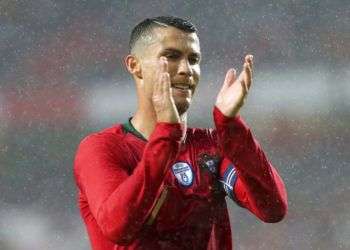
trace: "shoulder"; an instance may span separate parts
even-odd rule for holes
[[[98,132],[92,133],[82,139],[76,151],[73,167],[75,177],[78,182],[84,178],[81,176],[96,175],[121,169],[125,169],[125,156],[123,147],[125,135],[120,124],[118,124],[110,128],[104,129]]]
[[[102,130],[98,132],[92,133],[83,138],[77,148],[74,160],[74,166],[75,170],[88,167],[93,163],[97,165],[101,163],[109,163],[123,165],[125,161],[125,147],[123,147],[125,143],[125,135],[121,124],[116,124],[115,126]]]
[[[83,138],[80,143],[78,147],[78,154],[80,151],[91,150],[95,151],[98,150],[102,150],[113,151],[120,146],[123,142],[125,137],[125,132],[124,134],[122,126],[121,124],[117,124],[109,128],[104,129],[100,131],[92,133]]]

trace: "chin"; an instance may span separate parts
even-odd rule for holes
[[[176,102],[175,104],[177,109],[180,116],[186,112],[189,108],[190,106],[190,102],[186,101],[187,102]]]

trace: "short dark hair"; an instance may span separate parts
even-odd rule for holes
[[[136,25],[133,29],[131,33],[129,43],[129,47],[130,51],[132,50],[136,43],[142,35],[152,32],[153,28],[158,27],[162,27],[162,25],[165,25],[175,27],[183,31],[190,33],[197,33],[197,28],[189,21],[178,17],[172,16],[157,16],[159,17],[147,18]]]

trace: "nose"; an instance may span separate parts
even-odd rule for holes
[[[193,71],[189,62],[187,59],[182,59],[180,62],[178,70],[178,72],[180,75],[184,75],[190,77],[193,75]]]

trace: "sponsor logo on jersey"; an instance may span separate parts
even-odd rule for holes
[[[194,174],[190,165],[186,162],[176,162],[172,167],[172,171],[175,176],[180,184],[186,187],[188,187],[192,185],[193,181],[193,176]]]

